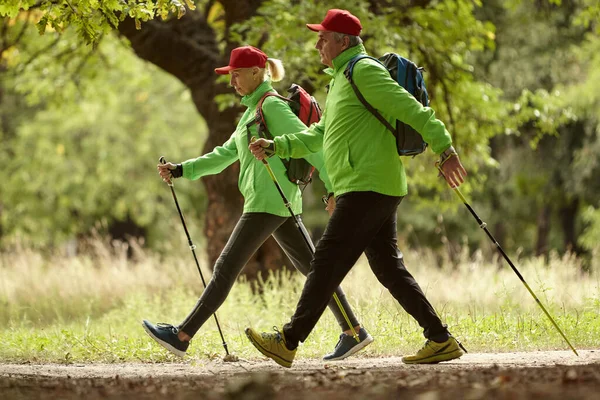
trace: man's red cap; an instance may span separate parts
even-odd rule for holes
[[[229,65],[224,67],[216,68],[215,73],[224,75],[227,74],[232,70],[240,68],[246,68],[257,67],[264,68],[268,57],[264,52],[252,46],[243,46],[234,49],[231,51]]]
[[[330,9],[327,13],[325,18],[321,24],[305,24],[308,28],[314,31],[330,31],[359,37],[362,27],[359,19],[348,11],[339,9]]]

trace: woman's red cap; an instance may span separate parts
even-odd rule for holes
[[[232,70],[242,68],[246,68],[257,67],[264,68],[268,57],[264,52],[252,46],[244,46],[236,48],[231,51],[229,65],[215,69],[215,72],[222,75],[227,74]]]

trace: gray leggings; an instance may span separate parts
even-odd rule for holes
[[[225,300],[239,274],[250,258],[267,239],[271,234],[290,259],[296,269],[306,276],[309,271],[313,254],[306,244],[292,217],[285,218],[265,213],[243,213],[215,265],[212,278],[191,312],[180,325],[180,329],[192,338],[200,328],[222,304]],[[358,322],[346,299],[340,286],[335,291],[352,325],[357,326]],[[343,331],[350,329],[337,304],[332,297],[328,305]],[[301,217],[297,217],[302,225]]]

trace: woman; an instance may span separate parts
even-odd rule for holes
[[[218,74],[229,74],[231,85],[242,98],[241,103],[247,108],[239,122],[235,131],[225,143],[199,158],[188,160],[180,164],[161,164],[157,166],[160,175],[165,182],[178,177],[194,180],[206,175],[217,174],[236,161],[240,161],[239,187],[244,199],[243,213],[214,267],[213,276],[190,314],[177,326],[162,324],[155,325],[145,320],[143,325],[148,334],[160,344],[178,356],[184,356],[191,339],[225,300],[239,274],[250,258],[268,238],[272,235],[298,270],[305,275],[309,272],[312,253],[303,239],[264,165],[253,157],[248,150],[248,134],[246,126],[255,117],[257,104],[264,94],[270,91],[275,92],[269,81],[280,81],[284,75],[284,68],[279,60],[269,58],[260,50],[251,46],[244,46],[232,50],[229,65],[214,70]],[[336,302],[332,299],[329,305],[343,331],[333,352],[325,356],[324,360],[340,360],[353,354],[372,342],[373,338],[360,326],[347,301],[342,289],[338,287],[336,293],[352,326],[348,325]],[[273,136],[302,131],[305,127],[286,102],[274,96],[269,96],[264,100],[262,108],[266,124]],[[285,167],[279,158],[271,158],[269,163],[295,213],[300,221],[302,203],[299,187],[288,180]],[[318,154],[306,159],[318,169],[323,165],[322,156]],[[320,175],[328,187],[329,183],[323,170]],[[359,341],[354,340],[352,328],[358,333]],[[252,127],[252,135],[257,136],[256,127]]]

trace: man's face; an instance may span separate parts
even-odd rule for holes
[[[315,47],[319,52],[320,57],[322,63],[330,67],[334,67],[333,66],[332,60],[336,57],[342,52],[346,49],[347,45],[344,45],[345,41],[336,42],[334,36],[334,32],[328,31],[318,31],[318,40]]]

